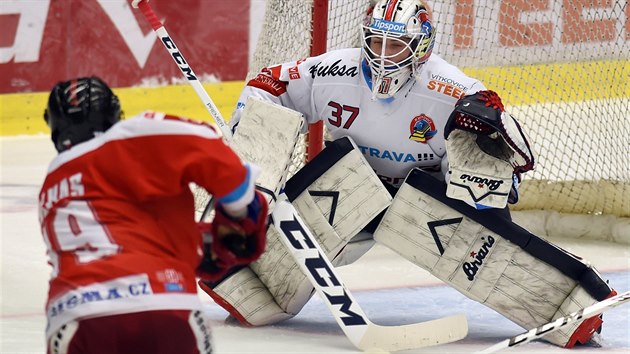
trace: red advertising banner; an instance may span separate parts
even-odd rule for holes
[[[169,84],[182,76],[141,14],[129,5],[129,0],[40,0],[36,1],[2,0],[0,6],[0,93],[48,91],[57,81],[79,76],[97,75],[114,87],[124,87],[146,84]],[[153,0],[151,5],[186,58],[201,79],[221,81],[244,80],[247,70],[250,0],[189,0],[167,1]]]

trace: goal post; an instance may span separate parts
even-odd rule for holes
[[[436,44],[433,51],[471,76],[480,80],[489,88],[499,93],[509,111],[516,117],[527,132],[537,157],[536,169],[526,175],[521,187],[521,201],[510,209],[529,216],[515,219],[534,232],[552,235],[584,235],[630,243],[630,0],[574,0],[570,1],[492,0],[458,0],[432,1],[427,3],[437,32]],[[360,27],[371,0],[267,0],[265,18],[248,76],[252,77],[263,67],[317,54],[327,50],[358,46]],[[318,134],[321,139],[322,127],[311,127],[308,140],[295,157],[295,170],[311,155],[321,149],[321,140],[311,138]],[[443,87],[454,84],[435,77],[436,82]]]
[[[311,36],[312,41],[310,53],[311,56],[316,56],[325,53],[327,50],[328,18],[328,12],[329,8],[328,4],[328,0],[313,0],[313,10]],[[324,127],[322,121],[319,121],[309,126],[308,135],[305,137],[306,141],[306,161],[309,161],[321,151],[323,147],[323,135]]]

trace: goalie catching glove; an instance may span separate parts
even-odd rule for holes
[[[268,204],[261,192],[255,191],[254,199],[247,207],[242,216],[234,216],[227,212],[219,202],[215,208],[215,216],[212,223],[198,223],[198,227],[203,237],[203,257],[197,269],[197,276],[206,281],[216,281],[223,277],[233,266],[246,265],[259,258],[264,251],[266,240],[266,233],[268,222]]]
[[[458,101],[445,126],[446,149],[449,163],[447,196],[451,198],[461,200],[477,209],[494,208],[504,208],[508,201],[515,203],[518,196],[516,189],[520,180],[520,174],[532,170],[534,166],[534,157],[526,137],[517,121],[505,111],[500,98],[494,91],[485,90],[462,98]]]

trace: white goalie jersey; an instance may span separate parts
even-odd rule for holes
[[[256,77],[248,82],[239,99],[238,104],[230,123],[234,128],[238,123],[248,97],[253,96],[268,100],[303,113],[308,124],[323,121],[333,140],[346,136],[352,137],[369,163],[383,181],[397,187],[401,184],[409,171],[415,167],[444,174],[445,150],[444,127],[458,99],[486,88],[481,82],[468,76],[435,54],[424,65],[419,77],[411,80],[390,99],[372,99],[371,78],[367,64],[361,62],[361,49],[355,48],[331,51],[322,55],[266,68]]]
[[[258,187],[268,190],[280,189],[305,224],[301,228],[268,228],[266,250],[259,260],[216,283],[200,283],[200,287],[243,324],[257,326],[276,323],[297,315],[313,294],[313,288],[326,282],[307,278],[307,274],[316,274],[315,267],[297,265],[305,260],[294,255],[284,243],[287,233],[308,229],[334,267],[351,263],[366,252],[377,241],[436,276],[470,298],[492,308],[525,328],[536,327],[613,295],[613,291],[594,269],[580,259],[533,235],[512,222],[505,207],[515,173],[533,169],[534,157],[519,124],[505,111],[498,95],[435,55],[425,63],[419,76],[408,82],[388,99],[373,99],[369,69],[361,63],[360,49],[346,49],[303,60],[266,68],[244,88],[232,121],[236,145],[247,143],[238,153],[252,153],[248,158],[268,171],[282,173],[285,169],[278,159],[292,151],[303,119],[309,124],[322,120],[331,134],[331,141],[321,153],[285,182],[277,175]],[[583,325],[577,323],[545,338],[555,344],[568,347],[586,342],[602,323],[599,318]],[[400,188],[395,192],[381,181]]]

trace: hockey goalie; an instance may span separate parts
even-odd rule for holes
[[[474,300],[489,307],[526,329],[534,328],[616,294],[589,263],[532,234],[511,221],[508,204],[517,202],[521,175],[534,168],[534,155],[519,123],[504,108],[499,95],[432,53],[436,31],[424,6],[419,0],[380,0],[362,27],[362,48],[344,49],[263,69],[244,89],[230,123],[235,131],[234,146],[240,156],[264,168],[260,189],[268,192],[271,201],[282,188],[335,267],[352,263],[379,242]],[[313,288],[281,242],[276,229],[268,228],[266,252],[252,265],[234,270],[219,281],[200,283],[201,288],[243,325],[257,326],[272,324],[294,317],[313,295]],[[300,131],[319,120],[323,121],[332,139],[321,153],[285,182],[286,168]],[[545,339],[556,345],[571,348],[577,343],[586,343],[603,324],[598,316],[546,335]]]

